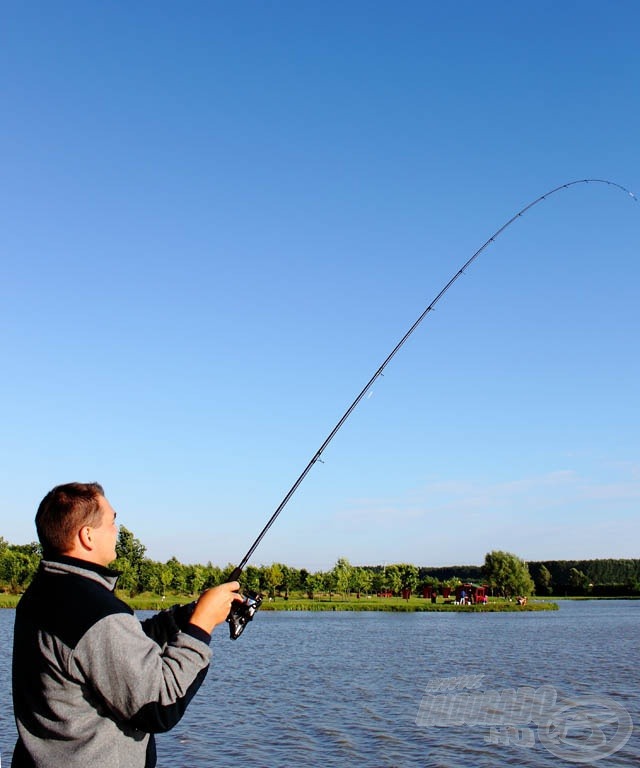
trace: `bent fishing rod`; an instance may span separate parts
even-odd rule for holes
[[[406,332],[362,389],[338,421],[279,504],[245,555],[230,575],[229,581],[239,580],[245,566],[262,540],[312,468],[321,458],[322,454],[355,409],[388,365],[427,316],[466,270],[490,244],[494,242],[504,231],[529,210],[558,192],[580,184],[604,184],[618,189],[629,195],[634,201],[638,202],[636,195],[621,184],[605,179],[580,179],[563,184],[552,189],[526,205],[492,234],[449,280]],[[262,599],[261,595],[246,589],[242,602],[236,601],[228,617],[231,639],[237,639],[260,606]]]

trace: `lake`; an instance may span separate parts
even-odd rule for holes
[[[244,768],[288,768],[302,766],[384,768],[482,768],[591,764],[611,767],[639,765],[640,685],[640,601],[561,601],[558,612],[514,613],[432,613],[260,612],[237,641],[229,641],[226,626],[216,629],[212,644],[214,655],[209,675],[183,720],[172,732],[158,736],[159,766],[166,768],[205,768],[240,765]],[[7,766],[15,738],[10,692],[10,657],[14,610],[1,610],[0,615],[0,750]]]

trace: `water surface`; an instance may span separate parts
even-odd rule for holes
[[[418,767],[433,768],[570,765],[572,738],[591,764],[617,768],[639,764],[640,674],[638,665],[640,601],[563,601],[558,612],[470,614],[464,613],[370,613],[260,612],[238,641],[229,641],[225,626],[214,631],[212,669],[182,722],[171,732],[158,737],[159,766],[193,768],[220,766],[275,768],[297,766],[361,766],[365,768]],[[534,723],[519,729],[484,725],[416,724],[419,706],[428,687],[432,692],[438,680],[483,674],[478,692],[550,686],[574,713],[590,700],[600,707],[593,717],[607,741],[621,727],[614,715],[626,714],[637,727],[620,749],[599,759],[596,738],[583,719],[564,732],[559,754],[549,750]],[[10,650],[14,611],[0,611],[0,724],[2,756],[7,760],[15,738],[10,702]],[[547,730],[547,739],[563,734]]]

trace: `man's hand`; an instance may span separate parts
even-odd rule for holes
[[[207,590],[200,596],[189,622],[211,634],[214,627],[223,622],[227,617],[234,601],[242,601],[242,596],[238,592],[240,585],[236,580]]]

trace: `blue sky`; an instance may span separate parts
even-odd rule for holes
[[[256,3],[6,3],[0,17],[1,152],[0,327],[2,434],[0,441],[0,533],[15,544],[35,539],[33,516],[39,500],[53,485],[73,480],[100,480],[122,523],[140,537],[155,560],[175,555],[184,562],[237,562],[346,408],[417,316],[473,252],[514,213],[543,192],[574,179],[604,178],[640,192],[637,38],[640,12],[635,2],[458,3],[296,2]],[[640,482],[638,319],[640,205],[615,187],[576,184],[530,210],[483,253],[403,348],[312,470],[252,559],[323,570],[344,556],[357,565],[406,561],[426,565],[481,562],[490,549],[507,549],[527,559],[638,557]]]

